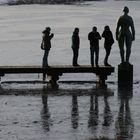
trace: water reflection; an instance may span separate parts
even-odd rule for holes
[[[88,128],[89,128],[91,132],[95,132],[97,130],[98,122],[98,115],[99,111],[98,106],[98,96],[96,95],[91,95],[90,98],[90,108],[89,113]]]
[[[42,127],[43,125],[44,130],[49,131],[50,129],[51,122],[50,118],[50,114],[48,104],[48,96],[46,91],[47,91],[44,86],[42,94],[42,101],[43,107],[41,113]]]
[[[111,111],[108,100],[108,96],[106,95],[104,95],[104,106],[105,104],[104,108],[104,112],[103,117],[104,115],[104,121],[102,125],[105,127],[109,127],[111,125],[113,116],[112,115]]]
[[[118,94],[120,103],[118,115],[115,126],[116,128],[116,137],[118,138],[125,139],[129,139],[129,140],[133,138],[134,130],[134,121],[133,121],[130,107],[129,102],[130,100],[133,96],[133,90],[132,85],[119,85],[118,88]]]
[[[98,130],[99,122],[100,122],[99,117],[99,98],[102,97],[104,98],[104,104],[103,108],[104,106],[103,119],[103,123],[102,121],[103,129],[104,131],[108,129],[109,129],[110,126],[112,121],[112,116],[113,118],[111,111],[108,100],[108,97],[112,96],[113,94],[114,96],[114,92],[108,88],[106,87],[101,87],[97,85],[93,90],[93,94],[90,95],[90,108],[89,112],[88,127],[92,134],[97,135],[98,131],[96,130]]]
[[[78,128],[79,114],[78,106],[77,95],[72,95],[72,102],[71,115],[71,119],[72,127],[73,129],[77,129]]]

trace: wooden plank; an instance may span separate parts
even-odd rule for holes
[[[40,71],[41,73],[44,70],[49,70],[62,71],[67,73],[68,71],[68,73],[71,72],[88,72],[101,71],[99,70],[104,71],[108,71],[108,70],[113,72],[114,70],[114,68],[112,67],[106,67],[102,66],[98,68],[97,67],[85,66],[76,67],[70,66],[52,66],[45,68],[40,67],[42,66],[0,66],[0,72],[5,71],[6,73],[9,72],[13,73],[14,71],[15,73],[18,72],[24,73],[29,72],[29,73],[31,72],[35,73]]]
[[[106,80],[108,75],[111,75],[112,72],[114,72],[114,67],[107,67],[103,66],[97,67],[92,67],[88,65],[76,66],[75,67],[70,65],[60,65],[58,66],[50,66],[46,68],[42,68],[42,66],[0,66],[0,77],[5,75],[6,74],[22,74],[45,73],[48,75],[52,76],[51,77],[50,84],[51,82],[52,87],[57,87],[57,81],[59,80],[59,76],[60,76],[64,73],[95,73],[99,78],[99,82],[101,85],[105,85],[105,80]]]
[[[51,73],[97,73],[95,74],[100,73],[109,73],[114,72],[114,67],[107,67],[103,66],[97,67],[92,67],[88,65],[85,65],[74,67],[70,65],[61,65],[57,66],[51,66],[46,68],[42,68],[42,66],[0,66],[0,74],[9,74],[16,73],[14,74],[23,73],[44,73],[42,72]]]

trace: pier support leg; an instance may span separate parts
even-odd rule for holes
[[[105,80],[107,79],[107,75],[101,75],[97,76],[99,77],[99,82],[100,86],[106,86]]]
[[[51,75],[51,77],[49,83],[50,83],[52,88],[58,88],[59,86],[57,83],[57,82],[59,79],[59,75]]]
[[[123,64],[118,65],[118,83],[121,84],[133,83],[133,65],[127,63],[123,63]]]
[[[0,73],[0,80],[1,82],[1,77],[2,77],[6,74],[3,73]]]

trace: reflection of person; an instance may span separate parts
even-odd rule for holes
[[[112,33],[110,30],[109,26],[105,26],[104,30],[102,34],[102,37],[106,40],[104,42],[104,46],[106,53],[106,55],[104,61],[104,65],[106,66],[110,66],[112,65],[108,64],[108,58],[110,54],[111,50],[111,46],[113,45],[114,41]]]
[[[42,99],[43,107],[41,114],[42,123],[43,127],[46,131],[49,131],[50,129],[50,122],[51,124],[50,118],[50,114],[48,106],[48,96],[45,91],[45,89],[43,89]]]
[[[107,95],[105,95],[104,98],[104,104],[105,102],[104,111],[104,119],[103,126],[108,127],[111,125],[112,119],[111,109],[110,108]]]
[[[135,32],[134,25],[132,17],[128,15],[129,11],[128,7],[124,7],[123,11],[124,13],[125,14],[121,16],[118,21],[116,31],[116,40],[118,40],[119,48],[120,48],[121,62],[123,63],[125,62],[129,63],[130,53],[131,55],[131,49],[132,41],[136,40],[135,39]],[[126,59],[125,61],[124,54],[124,41],[126,44]],[[131,28],[131,31],[128,29]]]
[[[90,47],[91,61],[91,66],[95,67],[94,66],[94,52],[95,54],[96,58],[95,56],[95,61],[96,67],[100,67],[98,66],[99,52],[99,41],[101,38],[100,34],[99,33],[98,31],[97,33],[97,27],[94,26],[92,30],[88,35],[88,39],[90,42]]]
[[[99,115],[98,117],[99,113],[98,100],[98,96],[96,95],[91,95],[90,100],[90,107],[89,114],[88,127],[89,127],[91,131],[96,131],[97,129],[97,127],[99,122],[98,118],[99,120]]]
[[[45,50],[44,51],[43,62],[42,66],[43,64],[43,67],[48,67],[48,56],[51,46],[51,39],[52,39],[54,35],[52,32],[50,35],[51,28],[50,27],[46,27],[46,29],[42,32],[43,34],[42,42],[41,47],[41,49]],[[43,73],[43,80],[45,80],[46,75],[47,74]]]
[[[77,62],[78,61],[79,47],[80,43],[79,34],[79,28],[75,28],[72,36],[72,43],[73,57],[73,63],[72,61],[73,66],[79,66]]]
[[[120,105],[117,119],[115,124],[116,130],[116,138],[122,139],[126,138],[124,139],[129,139],[129,140],[133,139],[134,131],[134,121],[132,117],[131,109],[130,108],[129,101],[132,97],[133,95],[133,91],[131,85],[119,85],[118,92],[119,97],[120,101]]]
[[[77,129],[78,128],[79,114],[78,106],[77,95],[72,95],[72,103],[71,116],[71,120],[73,129]]]

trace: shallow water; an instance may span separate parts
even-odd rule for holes
[[[117,138],[128,139],[138,139],[139,133],[139,111],[138,106],[139,100],[135,97],[136,95],[135,90],[130,86],[125,88],[120,86],[118,87],[113,84],[108,83],[108,87],[104,88],[99,86],[95,83],[90,83],[76,84],[76,85],[64,83],[59,83],[59,89],[54,90],[45,85],[39,88],[26,88],[22,89],[11,87],[7,88],[6,86],[1,89],[1,96],[0,101],[1,105],[0,114],[0,138],[4,140],[8,139],[13,140],[18,139],[22,140],[26,139],[30,140],[45,139],[53,140],[57,139],[74,140],[78,139],[83,140],[90,140],[91,138],[102,137],[112,138],[119,139]],[[82,87],[86,87],[85,89]]]
[[[117,82],[117,66],[120,62],[119,52],[117,42],[113,46],[109,61],[115,68],[115,73],[113,73],[108,77],[107,84],[107,88],[100,87],[96,81],[97,79],[95,75],[89,74],[64,74],[59,81],[59,89],[54,90],[42,83],[42,75],[6,75],[2,77],[0,91],[0,139],[5,140],[56,140],[89,140],[98,137],[104,137],[118,139],[129,139],[139,140],[140,120],[139,102],[140,98],[139,92],[140,78],[139,74],[140,68],[139,57],[140,47],[139,49],[140,33],[140,16],[139,18],[140,10],[139,11],[140,2],[136,1],[106,1],[101,2],[90,2],[86,4],[78,5],[33,5],[11,6],[0,6],[0,65],[41,65],[43,52],[40,50],[41,34],[42,30],[47,26],[51,26],[55,36],[50,53],[49,60],[49,65],[71,64],[72,52],[70,47],[71,45],[71,35],[74,28],[76,26],[80,28],[80,35],[81,41],[79,61],[80,64],[89,65],[89,43],[87,39],[87,35],[93,25],[97,26],[100,33],[102,33],[103,29],[106,24],[109,24],[114,34],[115,31],[117,18],[121,15],[123,6],[126,5],[130,8],[130,13],[134,18],[136,30],[136,39],[132,47],[132,53],[130,61],[134,66],[134,80],[133,84],[126,87],[121,87]],[[100,43],[100,65],[102,65],[104,57],[103,40]]]

